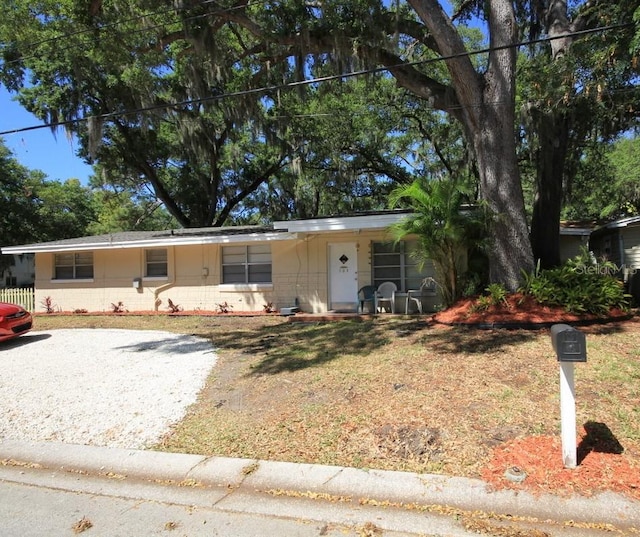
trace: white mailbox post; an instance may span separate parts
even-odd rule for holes
[[[586,339],[584,334],[571,326],[564,324],[556,324],[551,327],[551,334],[552,344],[560,364],[560,395],[562,451],[563,463],[566,468],[576,468],[577,464],[576,413],[575,404],[574,368],[575,362],[586,362]]]

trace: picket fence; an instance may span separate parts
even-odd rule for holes
[[[34,290],[31,288],[7,288],[5,289],[0,289],[0,302],[8,302],[20,305],[30,312],[34,312],[35,308],[35,299]]]

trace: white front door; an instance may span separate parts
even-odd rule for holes
[[[335,311],[355,311],[357,306],[358,281],[357,264],[357,247],[355,243],[336,243],[329,245],[329,309]]]

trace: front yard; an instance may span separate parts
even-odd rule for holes
[[[221,356],[198,402],[156,449],[180,452],[483,477],[498,486],[507,485],[502,476],[507,467],[518,465],[531,476],[526,486],[557,491],[571,483],[571,490],[589,494],[600,486],[640,496],[640,319],[587,327],[588,363],[576,364],[576,394],[579,435],[585,423],[591,433],[581,448],[581,465],[574,471],[563,470],[560,445],[559,369],[547,330],[478,330],[432,325],[426,317],[378,317],[374,320],[325,323],[289,323],[283,317],[183,316],[75,316],[37,315],[36,331],[67,327],[97,327],[164,330],[209,337]]]

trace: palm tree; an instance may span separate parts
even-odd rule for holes
[[[488,223],[487,213],[482,206],[469,204],[471,190],[459,181],[450,179],[419,179],[410,184],[400,186],[390,193],[390,204],[392,208],[401,204],[409,206],[414,212],[393,226],[391,230],[398,242],[409,235],[417,235],[418,245],[414,254],[422,263],[430,259],[433,263],[445,306],[449,306],[460,297],[460,277],[466,270],[467,255],[471,249],[481,249],[485,240]]]

